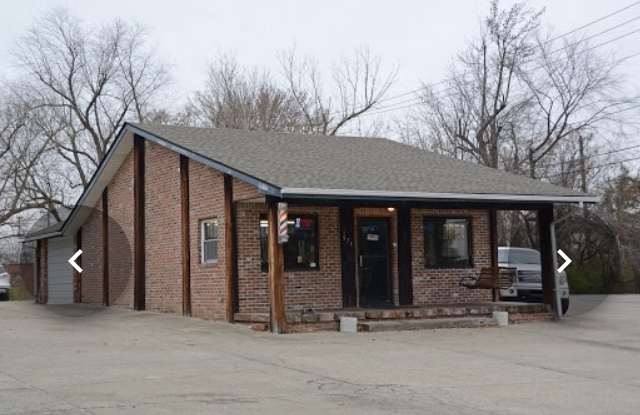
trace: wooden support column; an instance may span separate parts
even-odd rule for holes
[[[354,308],[357,306],[356,279],[356,269],[355,260],[356,256],[355,247],[354,222],[354,209],[353,205],[341,205],[339,208],[341,240],[341,263],[342,285],[343,308]]]
[[[489,212],[489,229],[490,243],[491,267],[498,267],[499,262],[498,257],[498,225],[497,210],[491,209]]]
[[[399,305],[413,305],[412,270],[411,232],[411,209],[407,206],[401,206],[396,209],[397,215],[398,249],[397,248],[398,258],[398,277]]]
[[[278,204],[276,199],[269,197],[267,198],[268,212],[268,242],[269,264],[269,277],[270,319],[270,330],[274,333],[284,333],[285,329],[285,311],[284,288],[284,263],[283,248],[281,244],[278,244]]]
[[[550,226],[553,220],[553,205],[550,205],[537,211],[537,215],[540,245],[541,262],[542,290],[543,290],[542,297],[543,303],[551,305],[552,309],[555,310],[556,306],[554,284],[554,277],[555,272],[553,262],[553,255],[556,254],[552,251],[551,234]]]
[[[103,253],[102,280],[102,302],[105,307],[109,306],[110,299],[109,298],[109,231],[108,200],[108,187],[105,188],[102,194],[102,249]]]
[[[234,322],[234,314],[238,309],[237,300],[238,296],[237,281],[237,251],[235,221],[235,213],[233,197],[233,177],[225,173],[224,178],[224,198],[225,254],[226,297],[226,317],[228,322]]]
[[[81,273],[74,268],[74,303],[81,303],[81,283],[82,285]],[[82,226],[77,232],[75,236],[74,245],[74,253],[81,249],[82,249]],[[82,255],[80,255],[75,261],[78,266],[82,269]]]
[[[144,138],[134,135],[134,197],[134,310],[145,310],[145,305],[145,220],[145,146]]]
[[[42,239],[40,247],[41,247],[40,270],[40,281],[39,292],[40,304],[47,304],[48,300],[48,239]]]
[[[36,303],[40,303],[40,295],[41,289],[40,291],[41,271],[42,266],[41,264],[42,244],[42,240],[36,240],[35,264],[34,269],[33,293]]]
[[[189,205],[190,201],[189,186],[189,158],[180,154],[180,183],[181,205],[181,225],[182,269],[182,282],[183,304],[183,316],[191,316],[191,292],[190,267],[191,263],[190,238],[190,216]]]

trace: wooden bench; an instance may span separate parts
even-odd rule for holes
[[[513,283],[517,272],[517,268],[491,267],[483,267],[477,276],[465,276],[459,281],[459,285],[471,289],[492,289],[492,298],[495,303],[497,290],[509,288]]]

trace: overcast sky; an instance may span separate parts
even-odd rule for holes
[[[298,52],[315,57],[323,68],[343,54],[347,54],[359,45],[367,45],[388,64],[400,66],[399,79],[391,95],[417,88],[419,81],[437,82],[443,78],[445,69],[453,53],[461,49],[465,41],[477,33],[481,19],[488,12],[489,0],[375,1],[333,0],[311,1],[294,0],[282,1],[197,1],[193,0],[167,1],[112,0],[99,2],[83,0],[23,0],[5,3],[0,18],[0,51],[5,63],[12,42],[30,26],[35,18],[53,6],[62,5],[90,24],[99,24],[117,17],[137,21],[148,27],[151,41],[157,46],[159,53],[173,63],[177,91],[186,92],[202,87],[207,62],[219,51],[235,53],[240,63],[263,66],[278,72],[277,52],[290,48],[295,42]],[[553,26],[555,33],[562,34],[631,4],[635,0],[530,0],[530,5],[536,8],[546,7],[545,22]],[[640,15],[640,4],[625,12],[585,29],[587,34],[595,34]],[[605,47],[618,50],[621,56],[640,51],[640,32]],[[639,20],[591,41],[596,44],[640,28]],[[639,56],[628,67],[631,72],[640,62]],[[11,71],[6,63],[0,66],[0,73]],[[503,0],[504,7],[513,2]]]

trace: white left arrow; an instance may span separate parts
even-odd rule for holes
[[[565,263],[561,265],[558,269],[558,272],[561,273],[572,261],[560,248],[557,252],[564,258],[565,262]]]
[[[83,270],[78,265],[75,261],[83,252],[80,248],[68,261],[79,273],[82,273]]]

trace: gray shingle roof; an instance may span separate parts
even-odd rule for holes
[[[546,196],[583,197],[589,196],[580,192],[451,158],[386,139],[337,136],[331,136],[239,130],[184,127],[149,124],[131,124],[143,131],[279,188],[295,188],[318,189],[341,189],[359,191],[388,192],[411,192],[437,194]]]

